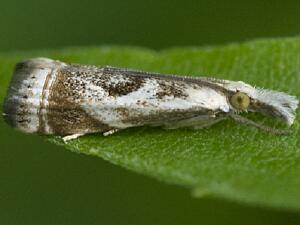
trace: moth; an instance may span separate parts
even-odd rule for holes
[[[101,133],[108,135],[125,128],[141,126],[159,126],[169,129],[188,127],[199,129],[210,126],[215,123],[230,117],[240,123],[250,125],[275,134],[286,134],[288,130],[272,128],[246,118],[240,114],[246,111],[261,113],[283,121],[290,126],[294,123],[298,102],[297,98],[286,93],[254,87],[241,81],[233,81],[204,77],[196,77],[165,75],[134,70],[107,66],[101,67],[86,65],[70,64],[46,58],[33,58],[17,64],[4,104],[4,116],[9,125],[27,133],[53,134],[64,136],[65,141],[90,133]]]

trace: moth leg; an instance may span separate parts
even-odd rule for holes
[[[65,143],[69,142],[68,141],[76,139],[81,136],[86,135],[82,133],[76,133],[78,134],[74,134],[65,136],[62,138]]]
[[[277,135],[286,135],[290,133],[290,131],[285,129],[278,129],[266,126],[262,124],[260,124],[248,119],[236,114],[230,114],[230,117],[234,119],[235,121],[243,124],[250,125],[267,132]]]
[[[164,128],[169,129],[175,129],[183,127],[191,127],[195,129],[201,129],[205,127],[211,126],[213,124],[225,119],[225,117],[220,117],[218,118],[213,115],[203,115],[199,116],[174,122],[170,122],[164,125]]]
[[[112,129],[103,133],[103,136],[108,136],[113,134],[119,131],[121,129]]]
[[[227,118],[228,117],[218,117],[220,118],[215,118],[211,120],[208,120],[206,123],[194,125],[193,128],[196,129],[202,129],[213,125],[214,124],[219,122]]]

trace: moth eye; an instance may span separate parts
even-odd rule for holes
[[[247,109],[250,104],[250,99],[248,95],[242,92],[239,92],[235,93],[235,94],[231,96],[230,101],[231,105],[235,108],[239,110],[243,110]]]

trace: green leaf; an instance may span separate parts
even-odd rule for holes
[[[263,132],[252,127],[241,125],[229,120],[221,122],[209,128],[201,130],[182,129],[170,130],[143,127],[127,129],[108,137],[104,137],[100,134],[87,135],[64,145],[59,137],[48,138],[53,142],[75,152],[98,156],[115,164],[169,183],[181,185],[190,188],[197,197],[208,195],[264,206],[276,207],[296,210],[300,210],[300,149],[299,116],[292,128],[292,134],[288,136],[276,136]],[[290,38],[288,39],[268,39],[249,42],[241,44],[233,44],[222,47],[188,48],[174,48],[158,52],[139,48],[108,47],[70,48],[58,50],[6,53],[0,54],[0,102],[2,102],[13,70],[14,64],[21,59],[39,56],[49,57],[69,62],[77,63],[118,66],[165,73],[182,74],[188,74],[194,76],[202,75],[234,80],[241,80],[254,85],[287,92],[300,97],[300,38]],[[268,121],[262,117],[255,116],[254,119]]]

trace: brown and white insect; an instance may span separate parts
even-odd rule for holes
[[[183,127],[202,128],[229,117],[241,123],[248,124],[276,134],[284,134],[288,131],[264,126],[239,115],[242,111],[250,111],[257,112],[285,121],[289,126],[293,123],[298,102],[295,96],[291,96],[285,93],[253,87],[240,81],[232,81],[201,77],[196,78],[180,76],[165,75],[112,67],[99,67],[88,65],[69,64],[45,58],[34,58],[17,64],[4,105],[4,115],[7,122],[20,130],[28,133],[55,134],[65,136],[64,140],[69,140],[88,133],[95,133],[99,132],[108,135],[125,128],[147,125],[154,126],[160,126],[170,129]]]

